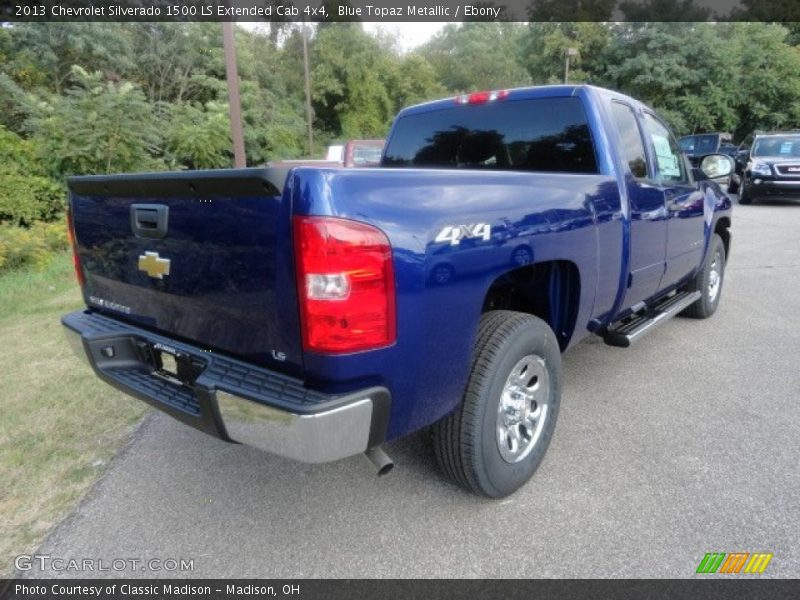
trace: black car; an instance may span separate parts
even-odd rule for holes
[[[739,199],[740,204],[751,204],[754,199],[783,198],[800,200],[800,132],[781,132],[756,135],[749,153],[749,159],[744,169]]]
[[[710,154],[719,153],[726,154],[732,157],[736,154],[737,148],[732,142],[732,136],[727,133],[721,133],[709,133],[695,134],[682,137],[678,140],[681,149],[689,158],[692,164],[696,166],[700,159],[705,156]]]
[[[747,163],[749,159],[749,155],[750,149],[756,136],[767,132],[757,130],[750,133],[742,140],[737,149],[735,157],[736,169],[736,173],[742,176]]]

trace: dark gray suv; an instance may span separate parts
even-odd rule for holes
[[[749,151],[749,158],[744,170],[739,199],[740,204],[750,204],[757,199],[782,198],[800,200],[800,132],[757,134]]]

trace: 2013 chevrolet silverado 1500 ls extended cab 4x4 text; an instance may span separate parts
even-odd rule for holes
[[[529,479],[542,460],[556,425],[562,386],[561,354],[587,335],[597,334],[611,345],[626,346],[678,312],[702,319],[717,310],[730,243],[731,204],[717,184],[692,171],[670,131],[653,111],[627,96],[590,86],[555,86],[470,94],[403,109],[393,124],[379,168],[346,170],[322,168],[254,169],[80,177],[70,179],[70,222],[76,269],[88,309],[62,318],[72,344],[102,380],[211,435],[305,462],[324,462],[366,452],[381,470],[392,467],[380,445],[431,425],[437,460],[448,477],[471,491],[496,498],[512,493]],[[717,177],[733,167],[728,158],[711,154],[699,167]]]

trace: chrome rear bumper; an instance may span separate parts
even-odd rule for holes
[[[270,407],[219,390],[216,394],[219,411],[227,433],[231,439],[267,452],[307,463],[322,463],[362,453],[368,450],[374,400],[368,396],[348,403],[340,407],[311,414],[298,414]]]

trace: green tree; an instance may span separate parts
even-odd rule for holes
[[[303,156],[305,148],[305,123],[302,106],[290,98],[279,95],[268,89],[262,88],[251,81],[244,81],[241,88],[245,143],[248,164],[256,165],[277,159],[295,158]]]
[[[284,86],[286,96],[297,102],[299,106],[304,107],[305,93],[302,40],[302,32],[300,27],[294,27],[287,32],[284,42],[278,49],[273,63],[260,62],[261,68],[267,72],[267,78],[280,83]],[[312,40],[309,46],[310,61],[312,66],[317,62]],[[310,36],[313,29],[312,25],[306,24]],[[301,108],[300,115],[304,115],[304,108]]]
[[[221,77],[224,73],[220,27],[219,23],[181,23],[155,22],[151,23],[129,23],[125,25],[136,58],[126,73],[126,78],[140,85],[151,102],[171,101],[179,103],[188,100],[204,103],[214,99],[215,91],[208,84],[208,76]]]
[[[577,56],[570,57],[569,82],[574,83],[592,83],[595,75],[602,67],[598,60],[610,42],[612,32],[604,23],[588,22],[573,22],[551,23],[531,22],[528,27],[528,36],[523,61],[534,84],[545,84],[562,83],[564,75],[566,51],[571,48],[577,50]]]
[[[165,153],[169,164],[194,169],[208,169],[230,167],[232,145],[230,135],[230,128],[227,104],[211,101],[204,106],[196,104],[186,103],[171,106],[165,137]]]
[[[432,66],[437,77],[449,91],[462,92],[481,89],[494,89],[521,86],[529,83],[529,76],[522,64],[521,57],[526,31],[524,26],[518,23],[497,22],[493,23],[469,22],[461,25],[449,24],[418,51]]]
[[[389,95],[385,84],[390,58],[376,39],[366,34],[358,23],[339,23],[319,28],[313,44],[312,95],[314,109],[318,124],[326,131],[349,138],[384,136],[394,112],[394,103]]]
[[[403,55],[394,37],[366,35],[359,23],[309,23],[315,139],[319,148],[326,140],[383,136],[398,108],[451,93],[563,81],[565,50],[578,50],[570,59],[570,82],[586,82],[621,90],[647,102],[664,114],[679,133],[730,129],[741,137],[752,130],[800,126],[800,38],[798,24],[732,23],[609,23],[617,4],[629,19],[669,13],[680,18],[704,20],[709,14],[693,0],[648,0],[643,3],[612,0],[535,0],[527,7],[534,23],[452,23],[416,52]],[[219,23],[21,23],[0,27],[0,126],[17,135],[13,147],[21,143],[41,158],[38,177],[123,171],[172,167],[206,168],[230,165],[230,147],[224,62]],[[304,155],[305,99],[300,25],[282,22],[259,31],[236,28],[246,150],[249,164]],[[6,197],[31,197],[10,174],[30,173],[12,153],[5,153],[5,177]],[[758,0],[745,0],[743,9],[749,17],[775,19],[783,4]],[[342,1],[333,0],[325,4],[332,12]]]
[[[24,90],[10,77],[7,74],[0,72],[0,125],[4,126],[8,129],[17,133],[22,133],[24,128],[24,122],[31,104],[34,100],[34,96],[28,93]]]
[[[305,127],[304,108],[305,94],[302,61],[302,40],[297,29],[287,26],[283,30],[286,36],[282,47],[273,42],[272,37],[241,29],[237,30],[237,49],[240,77],[246,153],[249,164],[261,164],[269,160],[301,157],[304,153]]]
[[[277,14],[277,9],[280,5],[285,9],[287,9],[295,4],[287,0],[265,0],[265,4],[272,7],[272,16],[268,24],[268,38],[273,47],[277,47],[280,42],[293,30],[293,23],[286,10],[281,14]]]
[[[737,137],[743,137],[755,129],[800,128],[800,48],[786,43],[789,32],[785,27],[773,24],[755,23],[734,23],[729,25],[731,50],[736,59],[734,70],[737,87]]]
[[[445,95],[447,91],[437,78],[436,73],[431,64],[420,53],[411,53],[391,63],[394,68],[390,71],[387,86],[389,94],[394,101],[395,110],[411,105],[436,99]]]
[[[596,82],[629,94],[650,104],[665,116],[678,133],[715,130],[730,130],[736,126],[740,94],[737,90],[736,65],[737,56],[726,42],[727,31],[721,27],[702,23],[689,24],[671,23],[620,24],[600,61],[604,65],[596,77]]]
[[[15,49],[13,57],[5,66],[6,72],[25,89],[30,90],[42,87],[52,92],[62,93],[70,78],[73,65],[79,65],[87,71],[100,71],[109,79],[118,79],[121,73],[128,71],[132,66],[133,54],[129,37],[120,23],[78,22],[29,22],[16,24],[8,29],[11,44]]]
[[[73,67],[71,84],[64,95],[51,95],[37,105],[27,124],[51,174],[57,177],[74,174],[109,173],[163,168],[163,162],[158,157],[161,151],[161,114],[148,102],[140,89],[130,82],[118,83],[103,81],[101,73],[88,73],[80,67]]]

